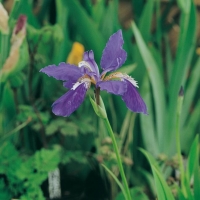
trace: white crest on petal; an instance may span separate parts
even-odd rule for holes
[[[89,88],[91,84],[91,80],[88,78],[82,77],[84,78],[81,78],[75,83],[71,89],[71,90],[75,90],[76,88],[82,84],[84,84],[85,88],[88,89]]]
[[[89,63],[85,61],[82,61],[78,63],[78,66],[79,68],[84,67],[88,68],[90,71],[93,71]]]
[[[135,87],[139,88],[138,84],[136,80],[130,76],[126,74],[123,74],[122,80],[123,79],[125,79],[132,83]]]
[[[127,80],[136,87],[139,88],[137,81],[133,80],[135,79],[130,76],[126,74],[124,74],[120,72],[116,72],[114,73],[113,73],[106,77],[105,78],[104,80],[106,81],[107,80],[111,80],[116,78],[120,78],[123,82],[123,80]]]

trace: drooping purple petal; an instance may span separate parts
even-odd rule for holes
[[[64,86],[68,88],[71,88],[74,83],[83,75],[80,68],[74,65],[67,64],[63,62],[58,65],[59,66],[54,65],[50,65],[46,67],[41,69],[40,72],[42,72],[48,75],[49,76],[53,77],[58,80],[66,81],[66,83],[64,83]]]
[[[127,85],[127,89],[126,91],[122,96],[122,98],[128,108],[132,111],[138,113],[142,113],[147,114],[147,108],[145,103],[142,98],[138,92],[136,88],[132,83],[127,80],[124,80],[124,83],[125,81]]]
[[[85,97],[86,92],[88,88],[86,86],[84,83],[81,83],[77,88],[73,90],[73,89],[70,90],[54,102],[52,106],[52,111],[55,115],[62,116],[66,117],[72,114],[82,103]]]
[[[123,95],[124,93],[127,89],[127,87],[126,82],[117,80],[110,80],[108,81],[101,81],[97,83],[97,86],[100,87],[101,90],[105,90],[110,93],[117,95]]]
[[[98,77],[99,75],[99,70],[97,65],[94,59],[94,54],[92,50],[84,52],[83,59],[85,61],[89,64],[92,70],[92,72],[94,72]]]
[[[110,37],[103,52],[100,65],[101,65],[101,68],[105,71],[102,73],[105,73],[109,71],[114,71],[120,67],[126,60],[127,55],[126,51],[122,49],[123,43],[124,43],[121,30],[119,30]]]

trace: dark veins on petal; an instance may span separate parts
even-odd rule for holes
[[[123,81],[113,80],[109,80],[111,81],[101,81],[97,83],[97,86],[99,86],[101,90],[105,90],[110,93],[117,95],[123,95],[126,90],[127,90],[127,86],[125,82]]]
[[[138,113],[142,113],[147,114],[147,109],[146,105],[138,92],[135,86],[132,85],[129,81],[125,80],[124,80],[127,84],[127,89],[125,93],[123,94],[122,98],[128,108],[132,111]]]
[[[105,72],[112,71],[116,70],[117,69],[126,61],[127,55],[126,51],[122,49],[123,43],[124,43],[121,30],[118,31],[110,37],[103,52],[100,65]]]
[[[67,88],[73,87],[71,86],[83,75],[81,71],[81,69],[76,66],[64,63],[65,62],[63,62],[58,65],[59,66],[54,65],[50,65],[40,70],[40,72],[42,72],[48,75],[49,76],[53,77],[58,80],[67,81],[68,83],[66,84]]]
[[[54,102],[52,106],[52,110],[55,115],[62,116],[68,116],[76,110],[82,103],[85,97],[85,96],[87,89],[84,83],[80,84],[75,90],[70,90]]]
[[[83,56],[83,60],[87,62],[91,67],[93,72],[98,76],[99,76],[99,70],[97,65],[94,59],[94,54],[92,50],[85,52]]]

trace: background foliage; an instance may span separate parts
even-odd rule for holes
[[[51,104],[66,91],[61,83],[38,72],[45,66],[66,61],[72,49],[73,42],[78,42],[82,44],[85,50],[93,49],[98,65],[100,62],[102,51],[110,35],[119,29],[123,30],[124,47],[128,54],[128,58],[122,70],[130,74],[139,82],[140,92],[147,105],[149,116],[130,113],[120,98],[101,92],[114,131],[116,135],[123,162],[126,168],[126,175],[130,185],[133,199],[163,199],[200,199],[198,188],[200,184],[199,167],[199,144],[198,135],[200,127],[199,121],[200,109],[199,95],[200,65],[199,53],[198,4],[191,0],[173,0],[165,1],[153,0],[143,1],[131,0],[127,1],[109,0],[75,0],[71,1],[57,0],[34,0],[1,1],[9,13],[9,34],[0,32],[0,154],[0,199],[18,198],[23,199],[48,199],[48,173],[59,166],[61,177],[62,199],[124,199],[113,178],[102,168],[101,163],[105,164],[115,175],[119,175],[110,139],[102,121],[96,117],[88,98],[74,114],[67,118],[54,116],[51,111]],[[4,64],[9,57],[12,46],[11,38],[14,27],[20,14],[27,15],[26,33],[25,38],[18,50],[20,55],[5,74]],[[178,164],[175,135],[176,131],[176,115],[178,94],[181,86],[184,86],[184,98],[180,122],[180,136],[182,154],[187,162],[184,173],[184,187],[179,187]],[[92,90],[87,94],[93,96]],[[139,152],[138,147],[143,148]],[[74,54],[78,53],[76,49]]]

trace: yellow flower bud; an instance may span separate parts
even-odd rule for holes
[[[83,60],[82,59],[84,51],[84,47],[81,43],[75,42],[74,41],[72,48],[72,49],[67,58],[67,63],[74,64],[74,65],[78,65],[79,62]]]

